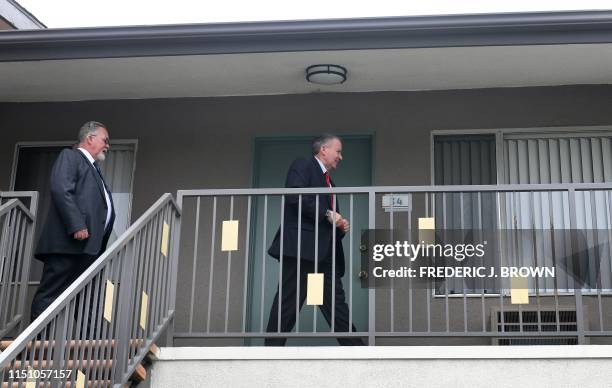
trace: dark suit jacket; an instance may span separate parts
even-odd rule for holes
[[[50,181],[51,200],[46,219],[43,225],[39,242],[35,254],[36,258],[44,260],[46,255],[53,254],[87,255],[96,256],[105,249],[115,218],[114,210],[112,210],[109,226],[105,228],[107,209],[103,184],[97,171],[82,152],[76,149],[65,149],[59,155],[53,166]],[[87,228],[90,238],[80,241],[73,238],[74,232]]]
[[[285,187],[290,188],[327,187],[320,165],[314,157],[297,159],[291,165],[287,174]],[[300,248],[300,259],[314,262],[315,254],[315,233],[316,195],[302,195],[301,241]],[[283,257],[298,258],[298,223],[299,197],[292,195],[285,197],[283,234]],[[318,229],[318,261],[332,261],[332,238],[333,226],[326,220],[325,213],[331,207],[331,195],[319,194]],[[343,276],[345,267],[344,254],[341,240],[344,235],[340,229],[336,229],[336,269]],[[280,226],[267,253],[276,259],[280,259]],[[335,209],[339,211],[338,202]]]

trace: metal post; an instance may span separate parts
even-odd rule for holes
[[[128,302],[134,300],[132,293],[134,262],[134,240],[131,240],[126,248],[123,259],[121,262],[121,269],[119,291],[119,300],[123,303],[118,303],[117,322],[118,322],[115,349],[116,353],[115,358],[117,365],[112,367],[119,373],[115,373],[115,384],[120,384],[125,381],[124,374],[128,367],[128,353],[130,341],[130,326],[131,318],[134,317],[133,304]]]
[[[167,327],[166,340],[167,346],[174,346],[174,331],[176,302],[176,296],[177,280],[179,256],[181,230],[182,208],[182,195],[178,198],[177,209],[171,209],[175,213],[172,218],[174,234],[170,238],[170,242],[171,246],[169,250],[173,254],[168,258],[170,266],[170,272],[171,276],[170,283],[169,309],[168,314],[171,318]]]
[[[376,320],[375,313],[375,300],[376,296],[375,292],[375,288],[370,287],[368,291],[368,346],[375,346],[375,341],[376,337],[375,332],[375,324]],[[372,188],[368,193],[368,229],[372,230],[376,228],[375,217],[375,213],[376,193]]]
[[[24,262],[22,267],[20,291],[18,302],[20,309],[20,313],[23,314],[24,308],[26,301],[29,277],[30,266],[32,257],[34,235],[35,231],[35,219],[26,221],[28,222],[26,236],[26,243],[23,258]],[[19,328],[19,332],[23,331],[27,325],[27,318],[22,316],[21,322]]]
[[[583,303],[582,292],[580,283],[576,288],[576,282],[574,282],[574,287],[576,310],[576,320],[578,336],[578,344],[585,344],[586,342],[585,335]],[[568,191],[569,208],[570,218],[570,229],[573,230],[572,234],[576,233],[577,228],[575,195],[576,195],[574,188],[569,188]],[[571,241],[573,251],[577,249],[575,237]]]

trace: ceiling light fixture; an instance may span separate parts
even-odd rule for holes
[[[340,84],[345,82],[347,78],[347,72],[346,68],[338,65],[328,64],[318,64],[309,66],[306,70],[306,77],[307,81],[312,83],[319,84],[327,85]]]

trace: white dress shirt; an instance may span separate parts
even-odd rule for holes
[[[105,229],[107,227],[110,221],[112,212],[112,207],[110,197],[111,194],[107,191],[106,187],[103,183],[104,193],[107,206],[107,213],[105,225]],[[86,150],[82,148],[79,147],[78,150],[82,152],[86,157],[92,165],[93,168],[95,169],[94,163],[95,161],[91,154]],[[102,177],[99,178],[102,179]]]

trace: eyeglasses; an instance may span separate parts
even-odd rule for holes
[[[107,145],[109,145],[109,138],[107,137],[103,138],[102,137],[103,142]],[[89,136],[98,137],[98,135],[94,134],[92,134]]]

